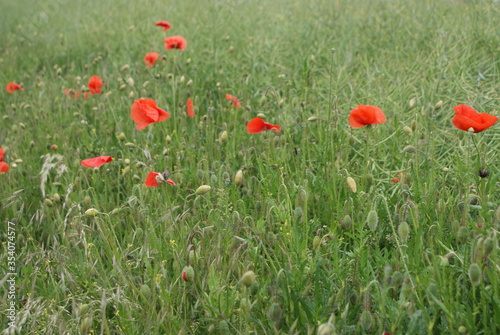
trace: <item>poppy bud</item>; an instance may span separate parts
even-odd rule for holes
[[[401,272],[397,271],[395,271],[392,276],[392,284],[395,289],[398,289],[403,282],[403,276]]]
[[[284,106],[285,104],[284,98],[283,100],[282,98],[279,102],[279,106],[280,108]]]
[[[130,67],[129,64],[126,64],[121,67],[121,71],[127,71],[129,68]]]
[[[151,290],[149,286],[144,284],[140,286],[140,290],[141,294],[142,294],[147,298],[149,299],[151,296]]]
[[[402,287],[401,292],[404,298],[408,299],[411,295],[413,290],[410,280],[409,281],[408,279],[404,281]]]
[[[249,314],[251,306],[251,305],[248,299],[246,298],[242,298],[240,301],[240,308],[243,314]]]
[[[307,121],[310,122],[315,122],[319,119],[315,116],[312,116],[308,118]]]
[[[408,223],[405,221],[404,221],[400,223],[398,227],[398,233],[403,242],[406,242],[409,236],[410,229]]]
[[[353,193],[356,193],[357,191],[357,186],[355,181],[352,177],[348,176],[346,180],[348,186]]]
[[[403,129],[403,131],[404,131],[406,135],[411,136],[413,132],[411,128],[407,126],[406,125]]]
[[[276,323],[279,322],[282,316],[282,310],[279,304],[277,303],[273,303],[268,310],[267,313],[268,318],[272,321]]]
[[[77,312],[80,317],[84,316],[89,311],[90,307],[90,305],[88,304],[81,304],[78,308]]]
[[[242,184],[243,182],[243,174],[242,170],[238,170],[234,178],[234,184],[238,186]]]
[[[55,144],[52,144],[51,147],[52,150],[57,150],[58,148],[59,147]]]
[[[211,190],[211,186],[207,185],[203,185],[199,187],[198,187],[196,191],[195,192],[196,195],[202,195],[207,193]]]
[[[490,173],[487,169],[483,168],[479,169],[478,173],[480,177],[480,178],[484,178],[488,177]]]
[[[303,216],[303,211],[301,207],[296,207],[294,210],[294,219],[298,220],[299,218]]]
[[[122,168],[122,176],[124,176],[128,174],[128,172],[129,174],[131,170],[130,166],[126,166],[123,170]]]
[[[484,257],[488,257],[493,251],[495,248],[496,250],[496,239],[494,239],[490,237],[489,237],[485,239],[483,243],[483,253]]]
[[[466,334],[467,332],[467,328],[464,326],[460,326],[458,329],[459,334]]]
[[[90,217],[94,217],[98,214],[99,214],[98,210],[94,208],[89,208],[89,209],[85,211],[84,215]]]
[[[266,117],[267,116],[263,113],[258,113],[257,116],[258,117],[262,119],[265,119]]]
[[[126,139],[126,135],[122,132],[116,136],[119,141],[124,141]]]
[[[133,98],[135,94],[134,91],[130,91],[129,96],[129,98]]]
[[[80,325],[80,333],[81,335],[85,335],[89,334],[92,324],[92,319],[89,317],[85,317],[87,318],[83,319]]]
[[[412,131],[415,131],[417,126],[417,123],[414,119],[411,124],[411,127]]]
[[[229,326],[227,322],[228,321],[223,320],[219,322],[218,326],[219,334],[222,335],[230,335],[231,333],[230,328],[229,330]]]
[[[372,316],[369,310],[364,310],[361,315],[360,320],[360,324],[362,328],[365,332],[369,332],[372,326]]]
[[[256,274],[251,270],[249,270],[244,273],[241,278],[240,281],[244,286],[248,288],[254,285],[254,284],[256,280]]]
[[[335,328],[333,324],[329,323],[322,323],[318,328],[317,335],[334,335],[335,333]]]
[[[478,286],[481,282],[481,270],[477,263],[473,263],[469,266],[468,273],[469,277],[473,286]]]
[[[317,235],[316,235],[313,240],[313,249],[318,249],[320,247],[321,243],[321,238]]]
[[[185,282],[189,282],[193,281],[195,273],[194,274],[194,270],[192,266],[186,266],[182,271],[182,278]]]
[[[45,200],[44,198],[43,205],[46,207],[51,207],[53,206],[53,202],[50,199],[46,198]]]
[[[59,194],[57,193],[56,192],[53,196],[53,201],[56,202],[60,202],[61,199]]]
[[[125,165],[130,165],[131,162],[130,159],[126,158],[128,159],[124,159],[124,161],[123,161]]]
[[[221,143],[227,140],[228,136],[228,134],[226,130],[225,130],[220,134],[219,139],[219,140]]]
[[[412,154],[416,152],[416,148],[413,145],[409,145],[405,147],[404,146],[403,151],[406,153]]]
[[[127,87],[126,84],[121,84],[119,88],[121,90],[125,89]]]
[[[443,105],[443,101],[441,100],[436,103],[434,108],[436,109],[434,110],[438,110],[441,109]]]
[[[410,99],[409,103],[409,107],[412,108],[414,107],[417,101],[417,98],[415,97],[411,99]]]
[[[192,264],[196,263],[196,262],[199,257],[198,252],[192,249],[193,250],[190,250],[188,255],[189,263]]]
[[[187,81],[186,86],[189,87],[192,85],[193,81],[191,79]]]
[[[457,239],[459,243],[463,245],[464,244],[466,243],[469,237],[469,232],[466,226],[461,226],[458,231],[457,234]]]
[[[183,76],[182,75],[179,79],[179,83],[183,83],[185,81],[185,77]]]
[[[372,209],[372,210],[369,211],[366,221],[368,226],[372,231],[376,230],[376,229],[378,225],[378,215],[376,211]]]
[[[129,77],[126,79],[127,84],[132,87],[133,87],[135,83],[133,78]]]
[[[231,54],[232,53],[234,52],[234,47],[232,46],[230,46],[228,50]]]
[[[340,225],[342,229],[346,230],[350,230],[352,226],[352,219],[349,215],[345,215],[343,219],[341,220]]]

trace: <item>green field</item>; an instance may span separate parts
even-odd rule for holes
[[[0,222],[1,226],[2,330],[9,334],[500,334],[500,251],[498,245],[500,219],[500,122],[478,134],[457,129],[452,122],[455,106],[465,103],[481,113],[500,116],[500,2],[463,0],[298,0],[116,1],[23,0],[0,2],[0,144],[10,171],[0,174]],[[139,131],[131,117],[131,105],[139,98],[153,99],[171,117]],[[360,105],[374,105],[384,110],[387,122],[357,129],[349,126],[350,111]],[[95,74],[103,80],[102,93],[73,99],[63,93],[65,89],[86,91],[89,78]],[[257,115],[282,130],[248,134],[246,124]],[[176,184],[147,187],[144,183],[149,172],[165,172]],[[165,50],[163,38],[179,34],[187,40],[186,50]],[[82,167],[81,160],[108,155],[114,160],[98,168]],[[162,58],[151,68],[142,60],[147,52],[158,52]],[[187,117],[185,104],[189,96],[194,103],[195,118]],[[8,82],[20,84],[25,90],[6,93]],[[164,19],[173,26],[165,32],[154,24]],[[225,94],[237,96],[242,108],[234,107]],[[11,303],[17,320],[9,320]]]

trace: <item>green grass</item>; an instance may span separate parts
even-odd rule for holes
[[[463,103],[497,116],[500,78],[500,7],[491,1],[372,1],[368,0],[264,1],[106,1],[30,0],[0,4],[0,147],[4,147],[11,170],[0,176],[0,212],[3,248],[7,250],[7,222],[16,222],[17,269],[16,304],[20,334],[196,334],[316,334],[320,325],[331,321],[337,334],[461,334],[500,333],[500,302],[498,232],[500,223],[499,124],[479,134],[468,134],[452,126],[453,106]],[[134,99],[151,98],[172,117],[138,132],[129,114]],[[382,107],[388,122],[369,129],[351,129],[346,118],[359,103]],[[64,88],[78,89],[94,74],[104,80],[103,93],[74,101],[62,93]],[[282,126],[282,133],[247,134],[245,124],[260,112],[268,122]],[[177,186],[146,187],[143,182],[148,172],[169,170]],[[165,51],[162,38],[180,34],[189,41],[186,51]],[[79,160],[109,154],[115,161],[96,170],[81,167]],[[159,51],[166,59],[147,69],[141,59],[149,51]],[[238,281],[248,269],[258,274],[255,284],[247,288]],[[468,272],[474,262],[481,268],[480,284],[473,287]],[[189,120],[183,104],[191,95],[198,115]],[[8,94],[3,88],[10,80],[24,85],[25,91]],[[186,264],[194,268],[195,280],[185,283],[180,275]],[[226,92],[239,97],[243,108],[235,110],[225,98]],[[165,34],[153,23],[168,19],[173,28]],[[345,179],[350,176],[357,182],[357,193],[351,192]],[[52,168],[43,167],[45,155],[55,155]],[[213,187],[204,195],[194,194],[200,184]],[[237,186],[233,179],[241,168],[244,182]],[[7,272],[7,252],[1,255],[3,275]],[[390,183],[401,171],[407,183]],[[487,178],[478,177],[479,166],[490,170]],[[96,216],[84,215],[90,207],[100,211]],[[485,252],[487,241],[495,241],[491,253]],[[228,140],[218,140],[225,129]],[[10,302],[3,294],[2,307]],[[123,131],[126,140],[116,138]],[[408,223],[408,237],[402,223]]]

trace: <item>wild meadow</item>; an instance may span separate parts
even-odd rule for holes
[[[301,0],[115,1],[24,0],[0,2],[0,195],[2,312],[2,334],[500,334],[500,269],[498,240],[500,223],[500,111],[500,4],[492,1],[424,0]]]

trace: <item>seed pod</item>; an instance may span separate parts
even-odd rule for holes
[[[256,275],[253,270],[249,270],[244,273],[241,278],[240,281],[244,286],[248,288],[255,284],[256,279]]]
[[[357,191],[357,186],[355,181],[352,177],[348,176],[346,182],[347,180],[347,184],[350,189],[353,193],[356,193]]]
[[[141,284],[140,291],[146,298],[150,298],[151,296],[151,290],[149,286],[144,284],[142,286]]]
[[[211,186],[207,185],[203,185],[199,187],[198,187],[195,193],[197,195],[202,195],[207,193],[211,190]]]
[[[186,282],[192,282],[194,279],[194,274],[195,276],[194,270],[192,266],[186,266],[182,271],[182,279]]]
[[[398,227],[398,233],[403,242],[405,242],[407,241],[409,236],[410,230],[408,223],[405,221],[404,221],[400,223]]]
[[[360,324],[363,329],[365,332],[369,332],[372,326],[372,316],[369,310],[364,310],[361,315],[360,320]]]
[[[478,264],[477,263],[473,263],[469,266],[468,273],[469,277],[473,286],[478,286],[481,282],[481,270]]]

